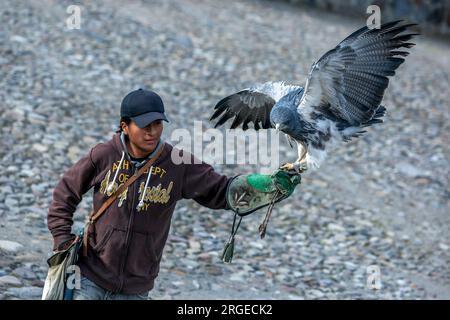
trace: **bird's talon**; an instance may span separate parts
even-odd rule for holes
[[[296,165],[296,170],[298,173],[302,173],[306,171],[307,171],[307,164],[305,163],[298,163],[297,167]]]
[[[296,166],[292,163],[286,163],[284,164],[279,168],[286,171],[291,171],[296,169],[294,167]]]
[[[287,163],[281,166],[280,169],[290,173],[293,173],[300,174],[307,170],[307,166],[306,163],[300,163],[296,162],[294,163]]]

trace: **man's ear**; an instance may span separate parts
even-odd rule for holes
[[[120,125],[121,125],[122,130],[126,136],[127,134],[128,136],[128,126],[123,120]]]

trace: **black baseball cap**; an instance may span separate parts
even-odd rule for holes
[[[155,120],[162,120],[169,122],[164,113],[164,105],[160,96],[153,91],[140,88],[127,94],[122,101],[121,108],[121,118],[129,117],[136,123],[138,127],[143,128],[145,127]]]

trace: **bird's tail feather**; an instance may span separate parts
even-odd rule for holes
[[[383,119],[382,119],[386,112],[386,108],[384,106],[380,105],[379,105],[375,112],[373,117],[368,121],[365,123],[361,125],[361,127],[365,127],[378,123],[382,123],[383,121]]]
[[[380,105],[379,105],[374,114],[372,118],[368,121],[356,127],[352,127],[344,129],[341,129],[343,133],[342,138],[344,142],[348,142],[352,140],[352,138],[357,138],[359,137],[367,131],[365,130],[358,130],[369,126],[370,126],[377,123],[383,123],[383,119],[382,119],[386,112],[386,108],[384,106]]]

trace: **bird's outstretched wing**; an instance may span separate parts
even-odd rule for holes
[[[308,118],[313,112],[320,113],[330,113],[334,116],[346,121],[352,125],[361,125],[371,120],[380,104],[389,81],[387,76],[393,76],[398,67],[409,53],[397,49],[413,47],[414,43],[407,42],[417,33],[400,34],[415,24],[399,24],[399,20],[382,25],[380,29],[370,29],[366,27],[359,29],[345,39],[335,48],[324,54],[317,63],[313,64],[310,71],[302,98],[297,109],[300,114]]]
[[[233,121],[230,128],[234,129],[241,125],[243,130],[248,130],[248,123],[253,122],[255,130],[259,130],[260,128],[267,129],[272,127],[270,120],[270,112],[275,104],[285,95],[291,91],[301,87],[286,84],[282,82],[267,82],[263,84],[259,84],[247,89],[242,90],[227,97],[219,101],[215,107],[215,111],[209,120],[213,120],[221,115],[214,127],[217,127],[223,124],[228,120],[234,117]]]

